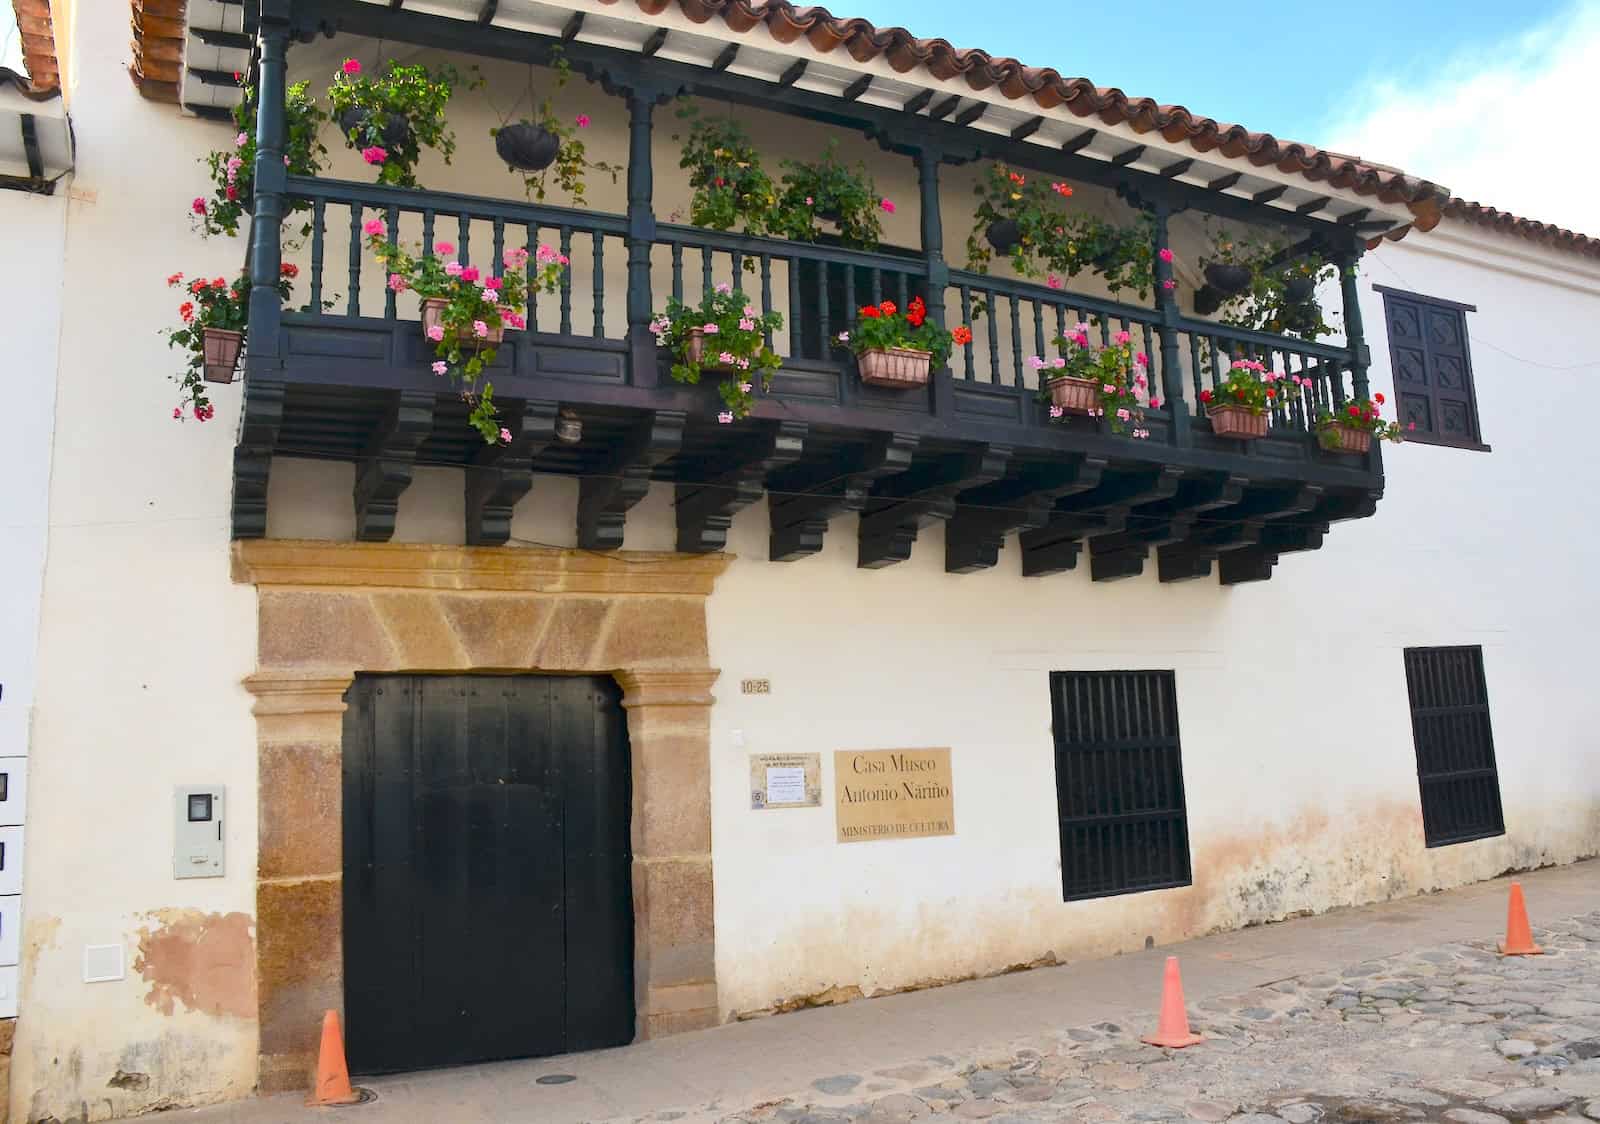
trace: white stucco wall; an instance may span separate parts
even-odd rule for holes
[[[1597,467],[1591,445],[1567,440],[1581,370],[1551,371],[1592,356],[1600,271],[1505,237],[1453,228],[1381,248],[1365,270],[1370,280],[1473,303],[1474,362],[1488,455],[1415,445],[1387,451],[1388,493],[1374,519],[1336,526],[1322,551],[1285,557],[1270,583],[1223,590],[1213,580],[1163,587],[1154,577],[1094,586],[1083,572],[1023,581],[1014,541],[993,571],[946,576],[940,528],[926,530],[909,563],[876,572],[856,569],[854,519],[835,520],[823,555],[785,566],[766,562],[766,505],[739,514],[729,544],[738,556],[709,602],[711,661],[723,669],[712,742],[719,988],[730,1016],[812,996],[899,988],[1048,958],[1070,959],[1333,905],[1419,891],[1600,850],[1600,805],[1582,641],[1595,619],[1595,593],[1580,569],[1596,545],[1569,496]],[[255,661],[254,596],[227,576],[228,503],[238,388],[217,388],[214,423],[174,423],[173,356],[155,333],[175,316],[166,273],[232,274],[243,246],[191,236],[184,205],[204,184],[193,158],[230,132],[136,98],[123,71],[126,30],[107,20],[76,29],[69,90],[81,154],[60,272],[69,308],[60,348],[35,724],[23,1005],[13,1068],[13,1108],[21,1118],[107,1115],[246,1094],[256,1078],[252,951],[257,772],[250,699],[239,684]],[[1061,903],[1047,672],[1133,666],[1176,670],[1195,886],[1070,905]],[[1508,830],[1505,838],[1424,851],[1400,650],[1409,644],[1483,644]],[[951,746],[958,834],[930,840],[835,845],[832,808],[750,812],[747,753],[820,751],[828,794],[834,749]],[[351,538],[351,466],[279,458],[272,471],[269,532],[276,537]],[[171,789],[194,782],[228,786],[227,876],[183,883],[171,879]],[[396,541],[462,541],[460,472],[423,467],[402,500]],[[494,194],[510,184],[489,154],[487,105],[467,94],[451,112],[462,147],[453,168],[423,164],[429,186]],[[541,479],[516,512],[517,540],[572,546],[576,482]],[[849,138],[845,148],[873,160],[880,189],[902,203],[885,236],[916,244],[915,180],[910,164]],[[588,139],[599,156],[624,159],[622,110],[595,90],[575,88],[563,104],[596,117]],[[671,490],[658,487],[628,518],[628,548],[672,546]],[[659,214],[686,204],[665,109],[656,147]],[[957,259],[971,200],[968,171],[946,177],[946,241]],[[119,983],[82,983],[85,945],[122,946],[129,974]],[[815,151],[821,131],[772,121],[751,126],[781,155]],[[1390,389],[1380,303],[1366,293],[1375,388]],[[297,72],[326,74],[345,48],[320,44],[299,57]],[[607,326],[620,327],[622,269],[608,260]],[[200,932],[228,934],[181,970],[172,951],[201,947]],[[621,189],[592,183],[595,209],[621,210]],[[739,696],[743,677],[771,678],[771,696]],[[573,287],[588,293],[582,247]],[[489,69],[519,87],[520,69]],[[334,174],[361,173],[343,153]]]

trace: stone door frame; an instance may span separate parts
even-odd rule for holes
[[[732,556],[420,545],[260,539],[233,543],[233,579],[258,588],[257,670],[243,681],[254,698],[258,745],[257,980],[261,1093],[306,1087],[314,1063],[323,1010],[343,1010],[342,875],[342,754],[344,695],[357,673],[525,672],[611,674],[624,690],[633,780],[632,839],[637,1037],[641,1039],[714,1025],[720,1021],[715,975],[709,764],[710,689],[720,672],[708,666],[704,602]]]

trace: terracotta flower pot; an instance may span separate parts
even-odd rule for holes
[[[858,355],[858,369],[862,381],[870,385],[899,389],[912,389],[926,385],[928,381],[931,352],[908,348],[866,349]]]
[[[688,363],[699,365],[702,369],[729,372],[735,369],[732,365],[717,363],[705,363],[704,359],[706,348],[706,335],[703,329],[698,327],[690,329],[685,358]]]
[[[206,382],[230,384],[234,379],[244,336],[242,332],[209,327],[203,329],[203,377]]]
[[[1217,436],[1245,440],[1251,440],[1263,437],[1267,434],[1269,418],[1266,412],[1254,413],[1246,407],[1232,404],[1208,407],[1207,413],[1211,421],[1213,431]]]
[[[1087,415],[1098,409],[1101,383],[1096,380],[1064,376],[1054,376],[1048,383],[1052,405],[1072,414]]]
[[[1234,295],[1244,291],[1250,285],[1251,277],[1249,269],[1243,266],[1215,262],[1205,266],[1204,273],[1206,282],[1223,294]]]
[[[541,126],[530,122],[519,122],[499,128],[495,136],[495,148],[498,156],[511,168],[524,171],[540,171],[550,166],[560,152],[560,137]]]
[[[1336,443],[1329,446],[1332,451],[1357,454],[1366,454],[1370,450],[1372,435],[1371,431],[1338,423],[1328,423],[1319,428],[1324,432],[1333,432]]]
[[[501,319],[500,326],[490,325],[487,336],[479,337],[474,334],[469,326],[457,329],[457,338],[465,342],[474,342],[479,341],[491,345],[498,345],[503,341],[505,328],[505,316],[515,310],[507,306],[497,306]],[[443,314],[449,302],[443,298],[424,298],[421,305],[422,325],[425,336],[431,339],[430,330],[436,326],[442,326]]]

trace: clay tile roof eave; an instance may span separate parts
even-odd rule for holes
[[[186,16],[184,0],[130,0],[130,21],[132,32],[132,59],[127,67],[130,77],[141,95],[149,100],[178,103],[182,72],[181,60],[175,69],[170,60],[183,58]]]
[[[57,90],[60,86],[59,65],[55,50],[52,18],[47,0],[11,0],[21,43],[24,65],[28,72],[30,84],[34,90],[45,92]]]
[[[1524,218],[1486,205],[1452,196],[1442,210],[1443,216],[1537,242],[1553,248],[1600,260],[1600,237],[1583,234],[1552,224]]]

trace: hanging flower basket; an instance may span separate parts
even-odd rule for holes
[[[1253,440],[1266,436],[1270,416],[1265,412],[1257,413],[1243,406],[1232,405],[1210,406],[1207,411],[1214,432],[1217,436],[1243,440]]]
[[[381,135],[385,145],[391,149],[400,149],[409,145],[414,135],[410,122],[405,116],[392,113],[387,116]],[[336,121],[343,135],[348,138],[353,134],[358,138],[365,138],[370,112],[359,106],[352,106],[338,113]]]
[[[1319,437],[1324,447],[1336,452],[1358,454],[1366,454],[1371,450],[1372,430],[1335,423],[1319,426]]]
[[[1099,380],[1079,378],[1070,376],[1055,376],[1048,381],[1051,404],[1067,413],[1088,416],[1098,409],[1102,384]]]
[[[1018,222],[1013,219],[1000,219],[990,224],[985,231],[985,237],[995,251],[1001,254],[1009,254],[1021,239],[1021,231]]]
[[[1198,289],[1194,291],[1193,304],[1195,313],[1200,316],[1210,316],[1218,311],[1222,303],[1222,294],[1210,285],[1203,285]]]
[[[1214,262],[1205,266],[1204,273],[1206,282],[1221,293],[1227,295],[1235,295],[1242,292],[1251,285],[1251,272],[1248,267],[1220,262]]]
[[[497,345],[503,342],[508,316],[515,313],[515,309],[505,305],[496,305],[501,321],[499,325],[488,324],[488,335],[479,337],[468,326],[458,327],[457,338],[465,342],[481,342],[488,345]],[[421,305],[422,327],[425,337],[432,339],[432,330],[443,324],[443,315],[450,302],[445,298],[424,298]]]
[[[1297,277],[1288,278],[1285,282],[1285,294],[1289,304],[1300,305],[1308,301],[1314,295],[1316,282],[1314,277]]]
[[[225,384],[231,383],[234,379],[244,336],[242,332],[208,327],[203,329],[203,377],[206,382]]]
[[[891,347],[887,348],[868,348],[858,354],[858,368],[861,380],[866,384],[894,389],[913,389],[927,385],[929,375],[931,352],[914,348]]]
[[[512,169],[530,172],[542,171],[554,162],[561,149],[561,137],[538,124],[524,121],[501,127],[495,134],[495,149],[500,158]]]

